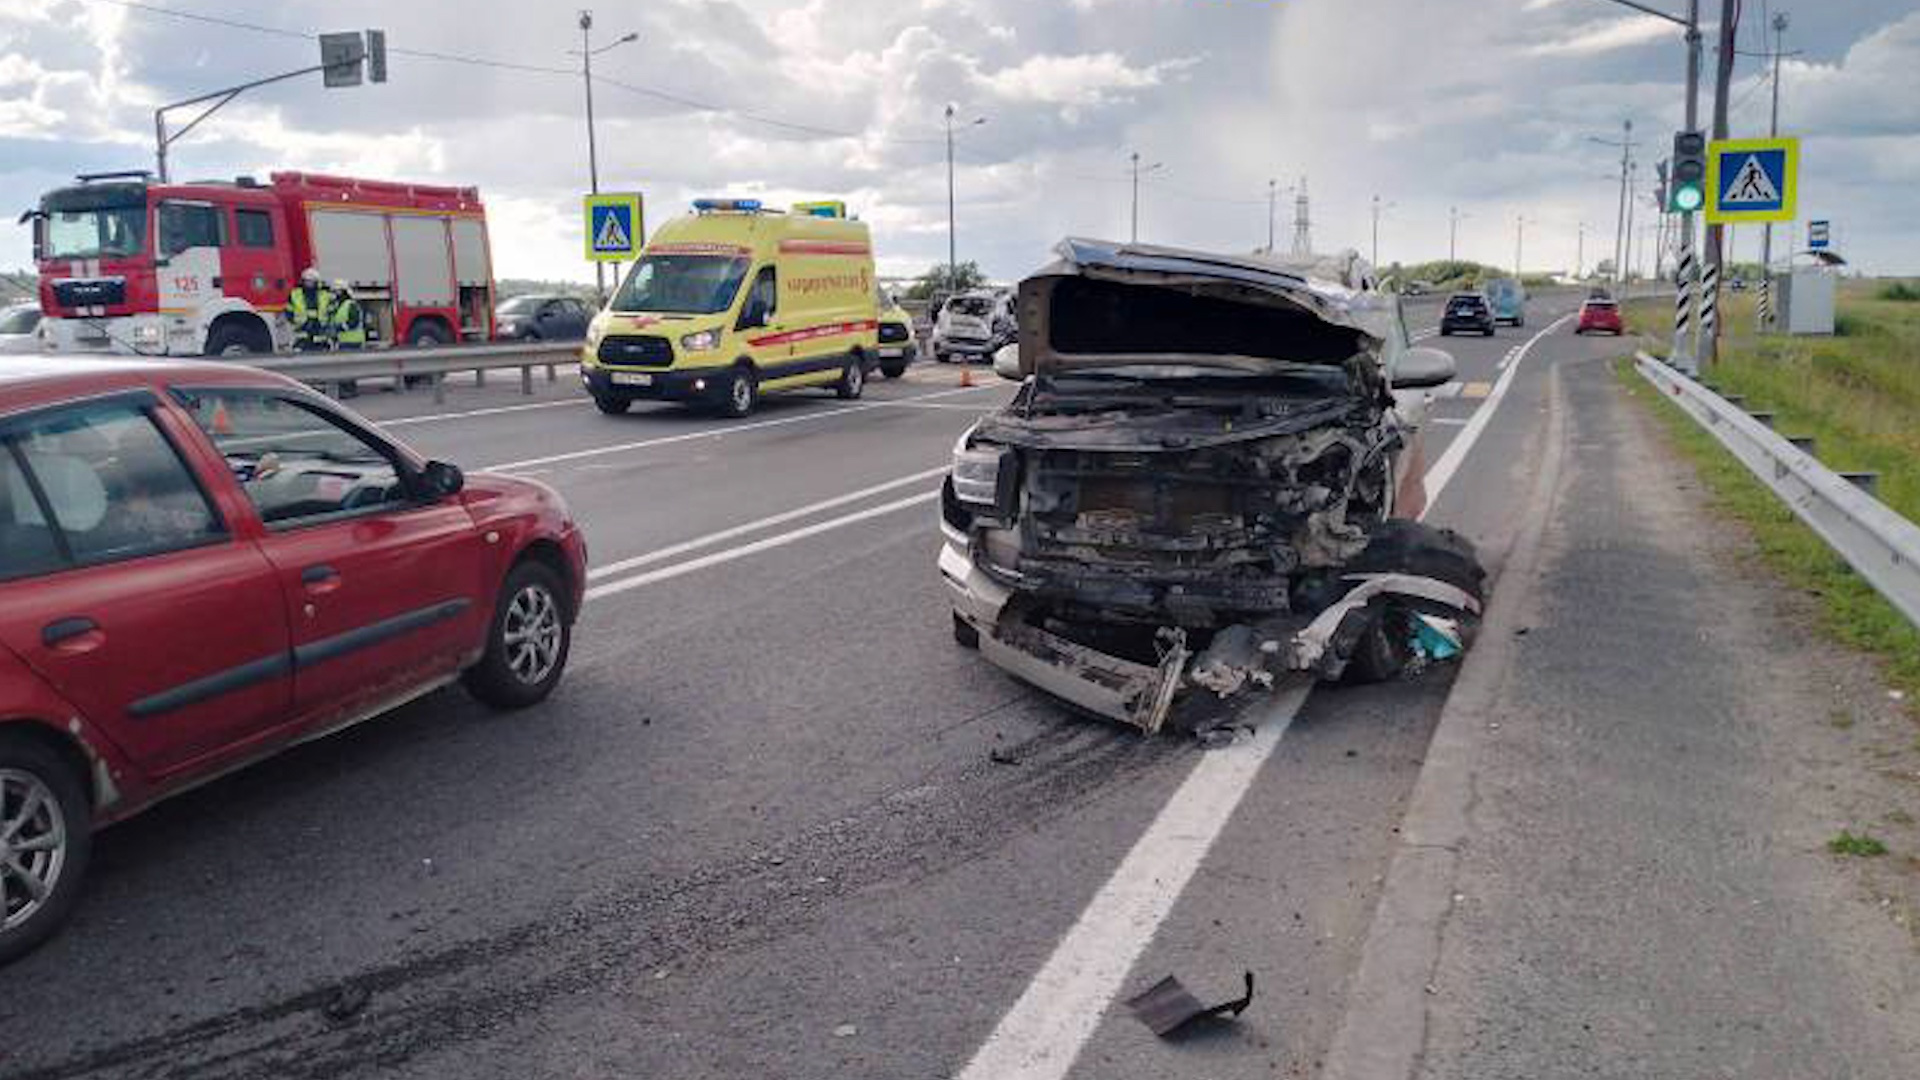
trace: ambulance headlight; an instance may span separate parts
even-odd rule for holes
[[[956,447],[952,465],[952,479],[954,494],[961,502],[990,507],[996,505],[1003,459],[1008,452],[1005,448],[989,446],[975,449]]]
[[[719,348],[721,335],[718,329],[710,329],[704,331],[688,334],[681,337],[680,342],[682,349],[689,352],[700,352],[709,351]]]

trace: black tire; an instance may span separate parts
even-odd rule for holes
[[[1451,329],[1443,326],[1439,331],[1439,335],[1444,337],[1453,335]]]
[[[1372,527],[1368,546],[1343,569],[1348,574],[1404,573],[1433,578],[1461,589],[1483,605],[1485,601],[1485,574],[1472,543],[1456,532],[1401,519],[1390,519]],[[1412,657],[1412,625],[1410,615],[1396,604],[1375,600],[1369,607],[1372,620],[1355,647],[1340,680],[1350,684],[1388,681],[1400,675]]]
[[[567,592],[559,574],[540,561],[525,558],[513,567],[504,581],[488,625],[485,651],[481,659],[462,675],[467,691],[484,703],[499,709],[519,709],[538,703],[549,695],[563,674],[570,651],[572,617],[567,608]]]
[[[955,642],[964,648],[977,650],[980,644],[979,631],[964,619],[956,612],[951,614],[952,622],[952,631]]]
[[[272,353],[271,339],[262,328],[249,326],[235,322],[227,322],[215,327],[209,335],[204,354],[209,357],[217,357],[237,355],[263,355]]]
[[[34,820],[24,824],[11,841],[17,843],[39,823],[46,829],[39,836],[59,834],[58,846],[50,852],[34,851],[22,853],[19,861],[51,876],[50,886],[39,900],[30,899],[10,870],[0,869],[7,886],[0,898],[0,966],[21,957],[48,939],[70,916],[79,895],[91,851],[92,811],[84,777],[68,762],[43,743],[16,733],[0,731],[0,778],[7,780],[0,788],[0,821],[20,815],[29,788],[37,792],[46,809],[35,813]],[[20,917],[18,925],[7,925],[9,917]],[[49,883],[35,874],[43,887]]]
[[[437,321],[417,321],[410,330],[407,339],[407,346],[421,348],[436,347],[447,344],[450,340],[449,334]]]
[[[595,394],[593,399],[599,411],[607,415],[622,415],[627,413],[632,403],[629,398]]]
[[[759,396],[757,375],[750,366],[742,364],[735,367],[720,408],[723,415],[738,418],[751,414],[758,402]]]
[[[1378,611],[1372,613],[1374,622],[1361,636],[1340,678],[1340,682],[1352,685],[1386,682],[1398,677],[1411,661],[1413,652],[1411,640],[1413,629],[1406,612],[1381,604]]]
[[[880,368],[882,375],[888,379],[897,379],[903,376],[908,366],[905,361],[890,361],[882,363]]]
[[[843,400],[854,400],[859,398],[863,392],[866,378],[866,368],[863,360],[857,356],[846,364],[842,371],[840,380],[834,385],[834,391],[837,397]]]

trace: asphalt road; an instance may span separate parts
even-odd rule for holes
[[[937,475],[959,433],[1013,389],[980,368],[964,389],[954,368],[924,364],[851,404],[818,394],[773,398],[745,422],[643,404],[627,417],[601,417],[565,379],[522,398],[515,384],[456,390],[438,410],[423,395],[371,394],[355,404],[433,457],[540,478],[562,491],[587,528],[596,575],[567,680],[547,706],[496,716],[452,690],[182,797],[99,837],[88,895],[64,935],[7,971],[0,1001],[0,1076],[937,1077],[961,1072],[1208,752],[1079,718],[952,644],[935,558]],[[1128,995],[1173,972],[1204,996],[1233,997],[1244,969],[1260,981],[1243,1023],[1163,1044],[1107,1002],[1051,1076],[1111,1077],[1308,1075],[1331,1037],[1405,804],[1450,680],[1444,667],[1391,686],[1316,691],[1263,762],[1190,883],[1154,924],[1123,985]],[[1478,539],[1496,565],[1540,422],[1544,370],[1619,347],[1543,330],[1572,298],[1534,303],[1528,328],[1444,341],[1462,376],[1436,400],[1427,459],[1450,476],[1433,517]],[[1447,465],[1447,446],[1472,433],[1471,452]]]

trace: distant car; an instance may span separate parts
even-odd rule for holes
[[[1449,298],[1440,323],[1440,335],[1449,336],[1457,331],[1474,331],[1489,336],[1494,336],[1496,323],[1491,302],[1485,294],[1477,292],[1464,292],[1454,294]]]
[[[1731,291],[1745,291],[1748,287],[1746,279],[1736,277],[1729,280],[1729,287]]]
[[[903,375],[911,361],[917,357],[918,347],[914,338],[912,317],[891,295],[882,295],[880,299],[878,319],[878,348],[879,368],[886,378],[897,378]]]
[[[529,479],[475,474],[417,455],[353,413],[293,380],[235,364],[59,357],[0,363],[0,964],[21,955],[51,934],[75,905],[95,830],[236,768],[383,713],[457,680],[488,705],[513,709],[542,701],[562,678],[583,593],[586,557],[583,536],[557,493]]]
[[[37,302],[28,302],[0,307],[0,354],[36,353],[42,351],[38,331],[43,312]]]
[[[1421,296],[1430,291],[1430,286],[1425,281],[1413,280],[1404,283],[1401,289],[1402,295],[1409,296]]]
[[[1609,298],[1590,298],[1581,304],[1575,334],[1584,334],[1590,332],[1609,332],[1617,336],[1623,334],[1623,323],[1617,303]]]
[[[583,339],[592,314],[584,301],[569,295],[528,295],[515,296],[497,305],[495,316],[495,340],[562,341]]]
[[[1525,305],[1527,294],[1522,282],[1513,278],[1501,278],[1489,282],[1485,290],[1491,304],[1496,324],[1507,323],[1517,327],[1525,326]]]
[[[990,355],[998,327],[1003,329],[1011,316],[1011,295],[988,289],[973,289],[951,297],[941,306],[934,322],[932,346],[936,362],[949,362],[957,358],[965,361]]]

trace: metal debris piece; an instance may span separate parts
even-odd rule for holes
[[[1226,1018],[1239,1016],[1251,1002],[1254,991],[1254,976],[1250,970],[1244,973],[1245,991],[1242,997],[1212,1006],[1205,1006],[1172,975],[1167,976],[1143,993],[1124,1002],[1134,1015],[1157,1036],[1164,1038],[1200,1017]]]
[[[362,986],[348,985],[340,988],[327,1002],[322,1009],[323,1016],[330,1021],[340,1023],[350,1020],[365,1008],[370,1000],[370,992]]]
[[[1022,763],[1020,759],[1009,752],[994,747],[989,753],[989,759],[993,764],[1016,766]]]

